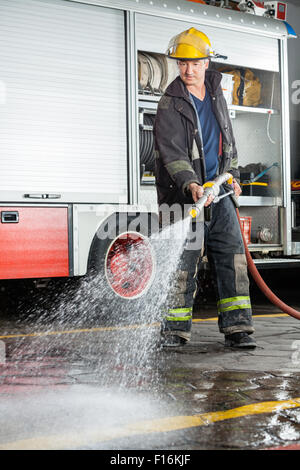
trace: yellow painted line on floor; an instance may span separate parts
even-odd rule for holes
[[[81,329],[63,330],[59,331],[53,331],[37,332],[25,334],[14,334],[4,335],[0,336],[0,340],[12,338],[38,337],[57,335],[69,334],[84,333],[103,332],[108,331],[115,331],[130,330],[148,328],[152,328],[159,327],[161,323],[157,323],[147,324],[140,324],[120,326],[104,327],[89,328]],[[253,315],[253,318],[258,318],[285,317],[290,316],[286,314],[267,314],[265,315]],[[217,316],[212,318],[202,319],[194,319],[193,323],[212,321],[216,321],[218,320]]]
[[[142,324],[109,327],[100,327],[94,328],[76,329],[70,330],[54,331],[38,332],[26,334],[16,334],[6,335],[0,336],[0,339],[16,338],[25,337],[37,337],[53,335],[68,334],[97,332],[110,331],[130,330],[134,329],[145,328],[151,328],[159,325],[159,323],[151,324]]]
[[[124,426],[102,429],[83,430],[83,433],[68,433],[60,435],[53,435],[36,437],[0,444],[0,450],[46,450],[79,448],[86,446],[90,446],[94,444],[120,438],[148,434],[162,433],[203,426],[222,421],[253,415],[277,412],[282,410],[300,407],[300,397],[295,399],[283,401],[271,401],[251,404],[229,410],[186,416],[175,416],[152,420],[130,423]]]

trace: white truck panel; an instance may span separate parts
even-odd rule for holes
[[[137,49],[143,51],[150,51],[160,53],[165,53],[170,39],[174,36],[182,31],[191,27],[199,27],[210,39],[213,48],[217,53],[228,56],[227,60],[218,59],[217,61],[245,67],[249,67],[277,72],[279,71],[278,40],[270,37],[257,36],[253,33],[249,34],[244,32],[213,27],[199,23],[200,19],[196,17],[194,22],[187,22],[152,16],[137,14]]]
[[[27,193],[57,193],[61,195],[58,202],[125,202],[127,198],[127,144],[124,13],[118,10],[60,1],[14,0],[6,1],[0,0],[0,59],[1,67],[0,146],[1,160],[0,183],[0,199],[25,201],[23,195]]]

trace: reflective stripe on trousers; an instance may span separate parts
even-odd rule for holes
[[[218,312],[219,314],[225,312],[234,310],[251,309],[251,305],[250,298],[249,296],[238,296],[236,297],[228,298],[219,300],[217,304],[218,306]]]
[[[168,311],[168,315],[164,318],[168,321],[187,321],[192,319],[192,307],[190,308],[185,308],[169,309]]]
[[[170,308],[167,313],[163,319],[162,324],[162,332],[174,332],[176,331],[179,336],[183,336],[187,341],[190,337],[190,333],[192,324],[192,315],[193,307],[185,308]]]

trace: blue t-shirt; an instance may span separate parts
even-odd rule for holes
[[[211,98],[208,92],[206,91],[203,102],[195,96],[191,94],[197,111],[200,123],[202,135],[205,159],[206,167],[206,180],[213,180],[216,176],[219,163],[218,155],[219,155],[220,132],[220,128],[212,109]]]

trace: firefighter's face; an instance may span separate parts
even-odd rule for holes
[[[180,76],[182,80],[186,86],[192,86],[201,83],[204,79],[206,69],[208,68],[209,62],[208,60],[179,60],[178,64]]]

